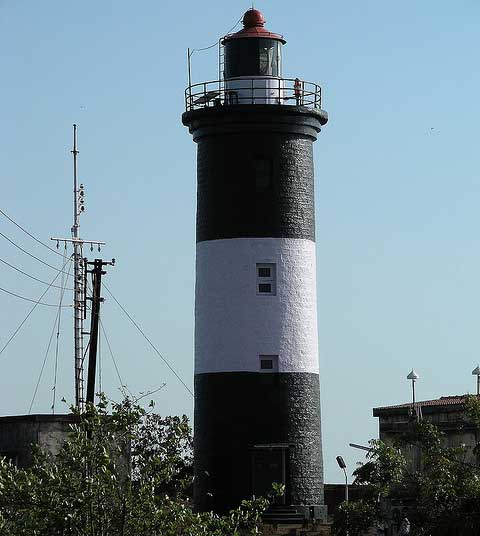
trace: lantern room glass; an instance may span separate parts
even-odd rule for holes
[[[282,44],[279,40],[262,38],[241,38],[239,39],[232,39],[225,42],[225,66],[224,75],[225,79],[240,77],[254,76],[281,77],[281,48]]]

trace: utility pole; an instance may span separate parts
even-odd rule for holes
[[[74,367],[75,389],[75,407],[82,412],[84,405],[84,374],[83,363],[84,361],[83,322],[86,316],[86,269],[83,258],[83,246],[85,243],[90,244],[92,252],[94,244],[99,249],[105,242],[94,240],[84,240],[80,238],[79,229],[80,229],[79,216],[85,211],[84,200],[84,188],[83,184],[78,185],[77,159],[79,152],[77,146],[77,125],[73,124],[73,148],[71,152],[73,156],[73,224],[71,230],[71,238],[58,238],[52,237],[51,240],[57,241],[57,248],[60,242],[68,243],[72,243],[73,247],[74,277]]]
[[[92,282],[93,292],[91,300],[92,302],[89,351],[88,374],[87,381],[87,394],[86,401],[94,404],[95,390],[96,364],[98,342],[100,311],[100,305],[104,300],[101,296],[101,279],[106,273],[103,269],[104,265],[115,265],[115,258],[110,262],[106,262],[96,258],[93,262],[88,262],[87,265],[93,265],[93,269],[89,271],[92,275]]]

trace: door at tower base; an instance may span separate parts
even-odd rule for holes
[[[262,496],[268,496],[272,491],[272,483],[283,484],[287,493],[286,479],[287,473],[287,463],[289,459],[289,445],[285,444],[272,444],[268,445],[255,445],[252,449],[252,487],[253,495],[257,497]],[[275,497],[274,504],[281,505],[285,505],[287,501],[286,493],[281,496]]]

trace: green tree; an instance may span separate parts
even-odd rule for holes
[[[393,489],[398,491],[404,481],[407,463],[404,456],[399,449],[378,440],[370,440],[371,448],[367,455],[367,462],[361,465],[355,472],[355,484],[362,488],[362,499],[354,502],[342,503],[336,512],[332,530],[333,534],[340,536],[361,536],[371,527],[381,522],[383,517],[382,503],[381,499],[390,497]]]
[[[356,535],[357,526],[362,530],[367,522],[372,526],[388,518],[388,505],[395,501],[401,501],[412,505],[409,510],[412,536],[475,536],[480,534],[480,466],[471,459],[465,446],[450,447],[443,441],[444,435],[435,425],[426,421],[411,422],[408,431],[393,444],[388,445],[381,441],[373,440],[365,463],[361,464],[354,473],[355,483],[363,489],[363,499],[354,505],[350,504],[339,509],[333,528],[334,534],[345,535],[348,527],[350,536]],[[477,440],[473,452],[477,454],[480,450],[478,441],[480,426],[480,401],[475,397],[469,397],[465,404],[465,424],[474,429]],[[414,468],[409,461],[409,454],[416,453],[421,465]]]
[[[89,405],[82,415],[77,414],[77,421],[56,458],[36,448],[33,467],[21,470],[0,457],[0,535],[5,536],[176,536],[233,536],[246,533],[257,534],[262,513],[268,505],[268,500],[263,498],[246,501],[226,516],[219,516],[212,513],[194,513],[189,496],[192,477],[192,448],[191,431],[186,417],[161,417],[153,413],[153,402],[148,411],[129,399],[119,403],[109,403],[103,396],[97,406]]]
[[[336,513],[332,531],[334,535],[343,536],[343,535],[354,536],[363,536],[370,528],[376,524],[378,517],[377,505],[371,501],[361,499],[354,502],[343,502],[339,507]]]

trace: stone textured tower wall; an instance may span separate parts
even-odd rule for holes
[[[198,145],[197,252],[195,324],[195,427],[194,431],[195,471],[194,498],[198,510],[213,509],[222,513],[258,491],[258,465],[253,464],[254,454],[260,446],[268,457],[269,449],[282,448],[287,505],[323,506],[323,471],[321,442],[315,268],[314,182],[312,144],[326,119],[324,112],[294,106],[242,105],[208,108],[184,113],[183,118]],[[274,267],[273,293],[259,294],[258,282],[259,266]],[[274,370],[266,371],[260,367],[261,356],[273,358]]]

